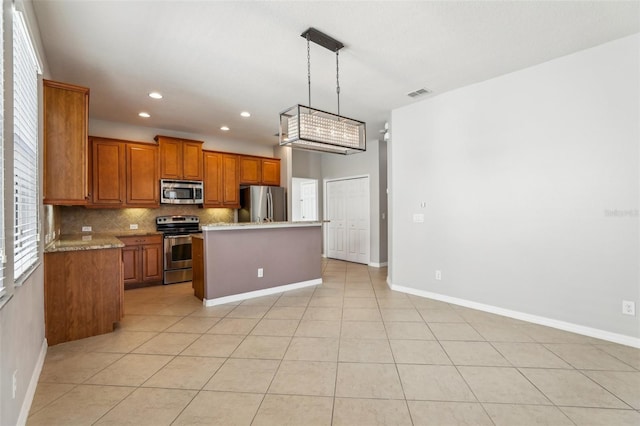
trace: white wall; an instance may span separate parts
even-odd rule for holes
[[[368,175],[369,179],[370,207],[370,262],[373,264],[378,264],[386,262],[386,258],[381,259],[380,254],[381,253],[380,246],[381,241],[380,236],[380,211],[379,160],[379,142],[376,140],[367,141],[367,150],[363,153],[354,154],[345,156],[333,154],[321,154],[321,161],[322,179],[329,179],[348,178],[348,177]],[[320,206],[322,212],[325,206]]]
[[[13,295],[0,309],[0,425],[14,425],[18,423],[21,411],[24,416],[30,405],[33,390],[39,369],[44,341],[44,311],[43,266],[39,265],[19,287],[12,288],[13,278],[12,220],[13,202],[11,187],[13,182],[13,114],[4,113],[5,192],[5,242],[8,258],[5,267],[5,284]],[[13,106],[12,99],[13,86],[12,69],[12,2],[2,2],[4,17],[4,87],[5,111],[12,111]],[[42,52],[38,30],[30,2],[16,1],[16,7],[24,12],[38,52]],[[12,396],[13,375],[16,371],[16,397]],[[40,55],[45,76],[47,72],[46,58]],[[39,253],[42,258],[42,244],[39,249]],[[42,141],[40,141],[40,152],[42,152]]]
[[[389,149],[391,221],[390,283],[627,336],[640,337],[638,317],[621,315],[621,300],[639,301],[639,201],[640,35],[635,35],[445,94],[393,111]],[[425,223],[412,223],[412,213],[425,213]],[[442,281],[434,281],[435,269],[442,270]],[[623,212],[621,217],[608,214],[615,209]]]

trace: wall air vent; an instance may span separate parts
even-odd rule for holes
[[[431,91],[427,89],[423,88],[407,93],[408,96],[413,98],[431,93]]]

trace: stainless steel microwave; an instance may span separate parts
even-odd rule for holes
[[[161,204],[203,204],[203,181],[170,180],[162,179],[160,183]]]

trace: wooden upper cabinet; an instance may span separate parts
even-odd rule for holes
[[[156,139],[159,143],[160,157],[160,177],[163,179],[182,179],[182,141],[157,136]]]
[[[239,208],[239,187],[238,174],[239,172],[237,155],[210,151],[203,151],[204,171],[204,192],[203,207],[208,208],[222,207],[227,208]]]
[[[223,180],[222,153],[207,151],[203,151],[203,159],[204,179],[203,184],[204,188],[203,207],[209,208],[212,207],[222,207],[223,201]]]
[[[158,161],[158,150],[157,146],[151,144],[137,143],[126,143],[126,149],[127,181],[126,202],[128,206],[147,207],[159,207],[159,186],[158,169],[157,165]]]
[[[262,185],[280,186],[280,159],[262,159],[261,170],[262,168]]]
[[[259,185],[280,186],[280,160],[281,159],[239,155],[240,173],[240,184],[245,185]]]
[[[229,208],[240,208],[239,179],[239,164],[238,155],[232,154],[223,154],[222,158],[223,172],[223,206]]]
[[[188,142],[186,140],[183,144],[183,178],[189,180],[203,180],[203,161],[202,148],[203,142]]]
[[[248,185],[261,185],[261,159],[258,157],[244,156],[239,156],[240,170],[240,183]]]
[[[155,144],[142,143],[95,137],[90,137],[91,153],[91,172],[92,202],[90,207],[159,207],[158,148]]]
[[[168,179],[203,180],[203,170],[202,141],[185,140],[171,137],[158,135],[154,139],[159,143],[160,155],[160,179]]]
[[[125,144],[118,141],[103,139],[97,139],[91,138],[91,153],[92,151],[91,163],[92,191],[92,204],[111,205],[119,206],[124,202],[126,194],[125,153]]]
[[[44,102],[43,110],[44,116],[44,155],[43,192],[45,204],[66,205],[82,205],[87,204],[89,197],[88,172],[88,122],[89,92],[88,88],[61,83],[48,80],[44,80],[43,98]]]

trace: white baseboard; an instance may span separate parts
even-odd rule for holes
[[[46,356],[48,346],[46,338],[42,342],[41,350],[34,369],[27,389],[25,395],[21,408],[17,422],[17,426],[22,426],[26,425],[27,420],[34,397],[39,379],[44,363]]]
[[[241,301],[254,298],[303,288],[322,284],[322,278],[311,280],[274,287],[233,295],[212,299],[203,299],[203,306],[209,307],[234,302]]]
[[[387,283],[390,289],[401,292],[470,308],[507,317],[554,328],[587,336],[612,342],[636,348],[640,348],[640,338],[620,334],[567,322],[498,307],[440,294],[412,288],[392,284],[387,277]]]
[[[386,267],[388,266],[388,262],[383,262],[379,263],[375,262],[371,262],[370,261],[369,266],[379,268]]]

